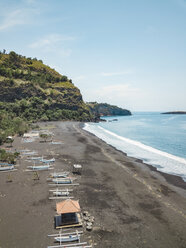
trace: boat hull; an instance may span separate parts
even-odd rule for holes
[[[35,170],[39,171],[43,170],[47,170],[51,167],[49,166],[29,166],[28,168],[34,171],[37,171]]]
[[[61,173],[59,174],[52,174],[51,176],[54,178],[66,178],[68,175],[68,173]]]
[[[79,241],[79,235],[68,235],[70,236],[66,236],[56,237],[54,238],[56,242],[62,242],[60,243],[68,242]]]
[[[53,183],[58,184],[70,184],[73,182],[70,180],[52,180]]]
[[[65,192],[56,191],[52,193],[54,194],[52,195],[59,196],[68,196],[69,194],[69,192]]]
[[[5,167],[0,167],[0,171],[9,171],[14,169],[14,166],[3,166]]]

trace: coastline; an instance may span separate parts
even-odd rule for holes
[[[108,145],[112,147],[114,149],[118,151],[123,153],[126,156],[132,159],[133,159],[134,162],[138,162],[141,163],[147,167],[152,171],[156,171],[158,173],[166,179],[166,181],[175,186],[186,190],[186,183],[181,176],[167,173],[160,170],[158,170],[158,168],[149,163],[147,163],[140,158],[136,158],[135,156],[129,156],[126,151],[125,153],[124,151],[119,149],[113,145],[102,139],[92,132],[87,131],[89,130],[84,129],[85,125],[85,124],[80,126],[82,129],[92,135],[93,135],[104,142]]]
[[[54,139],[61,140],[63,144],[56,146],[45,143],[34,142],[27,144],[21,144],[21,139],[17,137],[13,145],[14,148],[19,149],[24,147],[38,151],[38,155],[42,155],[51,157],[55,157],[56,161],[55,167],[57,171],[61,169],[71,171],[71,166],[76,163],[80,163],[83,167],[83,171],[81,176],[77,176],[77,181],[80,185],[74,188],[74,199],[79,200],[82,211],[87,210],[95,217],[95,221],[92,232],[84,232],[83,237],[84,241],[91,241],[97,244],[96,248],[111,247],[121,248],[125,247],[132,248],[142,247],[147,248],[151,247],[170,248],[184,248],[186,241],[185,233],[186,227],[186,212],[185,208],[186,200],[186,192],[184,187],[175,187],[177,179],[165,179],[158,170],[156,171],[138,159],[129,157],[124,153],[109,145],[92,134],[82,129],[82,123],[72,122],[45,122],[42,126],[52,125],[56,128],[51,129],[54,134]],[[20,161],[17,172],[12,174],[13,183],[6,183],[7,175],[0,173],[0,191],[1,195],[0,200],[0,226],[2,231],[0,233],[0,247],[7,248],[12,246],[16,248],[28,247],[45,247],[51,244],[51,240],[47,238],[47,234],[54,232],[53,223],[53,218],[55,214],[55,201],[48,200],[48,192],[49,188],[46,181],[48,172],[40,172],[40,181],[34,181],[32,175],[25,172],[28,162],[24,159]],[[170,180],[174,183],[170,184]]]
[[[156,173],[152,176],[154,176],[163,182],[164,180],[171,185],[177,187],[173,189],[175,190],[185,197],[186,197],[186,183],[183,179],[182,177],[175,175],[170,174],[157,170],[158,169],[154,166],[146,163],[141,159],[133,157],[127,155],[127,153],[120,150],[103,140],[98,137],[94,134],[88,131],[83,129],[84,125],[85,124],[80,124],[80,128],[81,128],[90,135],[91,135],[102,141],[104,143],[111,147],[118,152],[122,153],[123,155],[132,160],[133,163],[137,163],[139,165],[141,164],[142,166],[147,168],[151,171]],[[181,190],[183,189],[184,191]]]

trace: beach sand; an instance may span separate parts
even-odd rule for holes
[[[61,169],[71,171],[73,164],[81,164],[83,167],[82,175],[74,176],[78,179],[75,182],[81,185],[74,187],[73,195],[75,200],[79,200],[82,211],[87,211],[96,218],[91,233],[85,230],[81,240],[95,243],[97,248],[157,248],[186,248],[186,184],[180,178],[160,173],[136,159],[127,157],[125,154],[115,149],[93,135],[85,131],[81,128],[82,124],[74,122],[54,122],[50,123],[41,123],[42,126],[52,125],[56,127],[50,130],[54,133],[54,139],[62,141],[64,144],[56,145],[51,145],[49,142],[41,143],[37,140],[32,143],[21,143],[21,138],[17,137],[13,144],[13,148],[20,149],[26,148],[38,151],[38,156],[42,155],[50,158],[54,157],[56,160],[55,167],[56,171]],[[53,218],[56,212],[55,207],[56,200],[49,200],[49,187],[46,179],[51,171],[39,172],[40,180],[33,180],[33,173],[24,171],[29,163],[23,158],[18,161],[19,166],[17,171],[11,173],[12,182],[7,182],[8,173],[0,173],[0,248],[42,248],[54,244],[51,237],[46,236],[55,232]]]

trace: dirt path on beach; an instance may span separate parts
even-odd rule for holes
[[[61,140],[64,144],[56,145],[52,145],[48,143],[40,143],[38,140],[32,143],[22,144],[20,138],[16,138],[13,147],[17,149],[21,149],[26,148],[38,151],[38,156],[54,157],[56,159],[55,168],[56,171],[62,169],[71,171],[73,164],[77,163],[82,164],[83,168],[82,176],[77,176],[77,181],[80,185],[74,188],[73,194],[74,199],[78,199],[82,210],[85,210],[95,217],[95,223],[91,232],[84,231],[82,240],[98,244],[94,247],[104,248],[186,248],[186,191],[182,182],[182,188],[177,187],[167,182],[165,177],[150,168],[136,159],[128,157],[121,152],[108,145],[94,136],[81,129],[79,123],[69,122],[55,122],[53,123],[45,123],[41,125],[53,125],[56,127],[50,130],[54,133],[54,139]],[[49,174],[47,171],[39,173],[40,181],[33,180],[33,174],[24,171],[29,163],[25,159],[21,159],[17,171],[12,173],[12,182],[7,184],[7,173],[0,173],[0,248],[42,248],[52,244],[51,239],[47,237],[47,234],[56,232],[54,230],[53,218],[55,214],[55,202],[48,199],[49,195],[48,191],[49,187],[46,180]],[[170,178],[174,182],[174,176]]]

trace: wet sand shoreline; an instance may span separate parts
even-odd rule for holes
[[[55,168],[58,170],[62,169],[70,171],[73,164],[78,163],[82,164],[83,168],[83,172],[81,176],[77,176],[77,182],[81,184],[73,189],[74,199],[79,199],[81,209],[88,211],[95,217],[95,221],[92,232],[88,232],[84,231],[83,240],[90,242],[97,243],[96,247],[101,248],[113,247],[121,248],[126,247],[130,248],[141,247],[147,248],[151,247],[170,248],[180,247],[184,248],[186,243],[186,196],[185,185],[178,178],[165,175],[161,176],[161,173],[157,172],[137,159],[128,157],[123,153],[115,149],[98,138],[82,129],[82,125],[75,122],[54,122],[52,123],[45,123],[41,125],[55,125],[55,129],[51,129],[54,134],[54,139],[61,140],[63,144],[54,146],[47,143],[39,143],[38,141],[23,145],[29,149],[38,150],[39,154],[50,157],[55,157],[56,161]],[[47,234],[55,232],[54,229],[53,217],[55,214],[55,201],[48,200],[48,192],[49,188],[47,184],[46,179],[49,173],[45,172],[40,173],[40,181],[34,181],[31,175],[24,171],[28,163],[24,160],[20,160],[18,171],[12,174],[13,183],[7,183],[5,173],[0,175],[0,218],[0,247],[4,248],[13,247],[17,248],[28,247],[46,247],[52,243]],[[20,142],[20,138],[16,138],[13,146],[18,149],[24,147]]]

